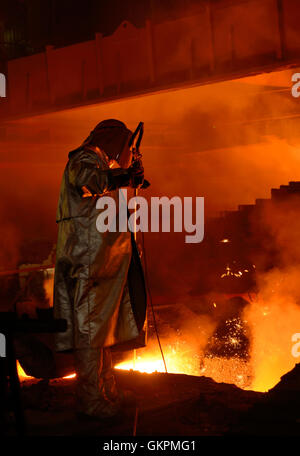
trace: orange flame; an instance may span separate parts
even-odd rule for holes
[[[35,378],[36,377],[29,376],[27,375],[18,361],[17,362],[17,370],[19,378],[22,381],[30,380],[34,380]],[[76,377],[76,373],[73,373],[64,377],[62,378],[65,379],[72,379]]]

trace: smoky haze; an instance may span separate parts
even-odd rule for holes
[[[96,123],[105,118],[117,118],[124,121],[133,130],[140,119],[145,122],[145,133],[142,148],[146,178],[151,181],[151,187],[142,193],[145,197],[156,196],[205,196],[205,218],[222,211],[236,209],[238,204],[252,204],[256,198],[269,198],[271,188],[300,178],[300,160],[298,152],[299,139],[297,129],[297,101],[291,97],[289,90],[272,90],[259,79],[252,77],[245,82],[241,80],[154,94],[96,106],[84,107],[6,124],[6,135],[1,146],[1,230],[4,247],[1,257],[1,269],[10,268],[25,260],[20,258],[20,248],[32,241],[45,240],[55,243],[56,237],[55,213],[61,176],[66,162],[68,151],[79,145]],[[198,245],[189,245],[184,242],[185,233],[146,233],[145,238],[151,287],[157,298],[169,299],[174,296],[184,295],[190,291],[200,278]]]
[[[273,259],[271,267],[257,272],[257,292],[253,294],[252,298],[244,312],[244,317],[249,323],[251,330],[251,360],[253,367],[253,376],[252,388],[261,391],[265,391],[274,386],[283,374],[294,367],[297,360],[292,354],[292,335],[299,332],[300,312],[300,287],[299,282],[300,252],[298,239],[300,226],[299,218],[300,200],[299,195],[286,197],[283,201],[268,205],[262,210],[259,219],[252,221],[253,225],[260,225],[260,232],[267,234],[267,240],[266,251],[271,246]]]

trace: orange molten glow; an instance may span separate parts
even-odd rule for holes
[[[66,379],[72,379],[76,377],[76,373],[73,373],[71,374],[62,378]]]
[[[248,363],[241,360],[235,359],[206,358],[204,362],[203,352],[197,352],[197,347],[173,341],[175,342],[164,345],[164,352],[168,373],[193,375],[196,376],[205,376],[213,378],[216,382],[223,382],[232,383],[242,388],[248,388],[251,382],[251,367]],[[120,370],[131,370],[149,374],[157,372],[165,373],[165,368],[159,350],[152,346],[152,347],[139,350],[142,354],[137,356],[136,360],[132,357],[120,363],[114,367]]]
[[[180,339],[174,337],[167,340],[162,339],[163,346],[163,350],[168,373],[172,373],[192,375],[196,376],[200,375],[200,357],[198,352],[192,344]],[[166,372],[162,357],[155,341],[150,341],[149,346],[138,350],[136,359],[132,356],[126,360],[116,365],[114,369],[125,370],[132,370],[150,374],[156,372]]]
[[[29,376],[24,372],[24,371],[20,364],[19,363],[18,361],[17,364],[17,369],[18,375],[20,380],[22,381],[30,379],[34,378]]]
[[[21,381],[32,380],[35,378],[30,376],[29,376],[25,373],[23,369],[19,363],[18,361],[17,363],[17,370],[19,378]],[[76,373],[73,373],[71,374],[62,378],[66,379],[72,379],[76,377]]]
[[[232,383],[241,388],[264,392],[269,390],[280,381],[280,377],[293,368],[297,361],[292,355],[291,351],[292,347],[291,337],[294,333],[299,333],[300,307],[295,301],[292,285],[298,283],[298,269],[285,271],[274,271],[264,276],[264,285],[260,294],[255,297],[251,297],[251,301],[244,311],[243,318],[248,324],[251,333],[249,359],[209,357],[205,356],[205,347],[209,337],[214,333],[215,325],[209,319],[205,320],[203,316],[197,322],[194,314],[186,314],[181,320],[185,322],[180,331],[175,331],[170,328],[168,336],[161,337],[162,345],[168,373],[183,374],[210,377],[218,382]],[[165,367],[156,340],[150,339],[147,347],[138,350],[135,360],[131,351],[128,358],[114,367],[118,370],[131,370],[149,374],[157,372],[164,373]],[[26,375],[18,362],[18,372],[21,381],[34,379]],[[228,340],[233,345],[239,344],[234,336]],[[64,379],[74,379],[77,375],[73,373],[64,377]],[[218,310],[219,305],[212,300],[211,307]]]
[[[252,303],[246,311],[245,314],[252,330],[251,362],[253,366],[253,372],[254,376],[251,385],[251,389],[264,392],[274,387],[285,373],[293,369],[298,360],[292,354],[292,342],[291,338],[293,334],[299,332],[300,312],[300,307],[291,300],[289,296],[274,293],[274,297],[268,301],[268,305],[258,300]]]
[[[219,382],[230,383],[244,389],[265,392],[274,387],[280,380],[281,376],[293,368],[297,361],[291,354],[292,345],[291,338],[292,334],[299,332],[300,308],[290,298],[275,291],[272,286],[272,299],[270,294],[265,301],[261,295],[249,304],[244,313],[244,319],[248,322],[251,334],[250,343],[249,359],[205,357],[203,350],[195,341],[182,342],[176,342],[176,337],[168,339],[167,343],[163,340],[163,347],[168,373],[175,373],[210,377]],[[132,357],[114,367],[118,370],[132,370],[146,373],[165,372],[164,365],[159,350],[153,345],[139,350],[135,361]],[[276,283],[276,274],[272,274],[270,283]],[[238,343],[235,339],[230,339],[232,344]],[[214,308],[218,306],[213,303]]]
[[[151,359],[149,358],[148,360],[139,358],[135,362],[134,360],[130,361],[125,361],[116,365],[114,369],[125,370],[132,370],[150,374],[156,372],[165,372],[163,361],[158,359]]]

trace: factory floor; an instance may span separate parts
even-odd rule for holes
[[[132,436],[136,425],[136,436],[165,436],[169,435],[188,436],[258,435],[300,435],[300,363],[292,371],[284,376],[279,384],[268,393],[261,393],[243,390],[233,385],[216,382],[209,378],[174,374],[144,374],[136,372],[116,371],[118,384],[122,388],[134,390],[138,400],[138,410],[128,409],[118,424],[108,426],[102,423],[78,421],[75,414],[74,393],[75,379],[62,379],[51,381],[48,385],[44,382],[28,381],[22,383],[22,392],[28,426],[28,434],[34,436]],[[8,433],[13,434],[13,427]]]

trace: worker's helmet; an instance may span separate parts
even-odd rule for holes
[[[83,143],[82,146],[90,145],[98,147],[105,152],[110,160],[116,160],[122,168],[126,168],[130,165],[132,158],[132,153],[129,146],[129,143],[132,136],[132,131],[129,130],[123,122],[115,119],[107,119],[97,124]]]

